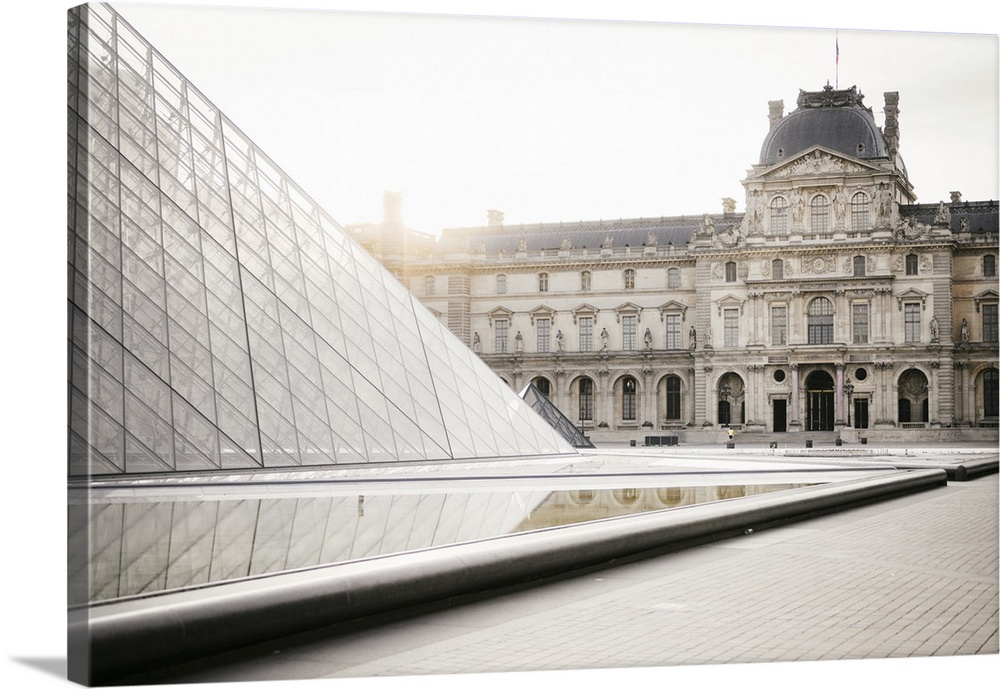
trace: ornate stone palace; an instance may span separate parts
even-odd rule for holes
[[[967,202],[955,191],[948,202],[919,205],[899,152],[898,93],[885,93],[885,127],[880,128],[856,87],[838,91],[828,85],[818,92],[800,92],[796,109],[785,115],[782,101],[770,102],[770,125],[757,162],[744,178],[746,212],[737,213],[735,199],[723,199],[722,214],[505,227],[502,213],[490,210],[486,227],[446,229],[438,240],[403,227],[398,195],[387,194],[384,222],[348,228],[513,389],[532,382],[595,442],[640,440],[646,435],[677,434],[682,442],[719,441],[729,426],[748,433],[828,432],[851,442],[861,437],[888,441],[986,439],[998,437],[998,202]]]

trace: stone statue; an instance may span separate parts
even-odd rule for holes
[[[644,335],[644,341],[645,349],[650,350],[652,342],[652,337],[651,332],[649,328],[646,328]]]
[[[602,343],[602,348],[601,346],[602,351],[606,351],[608,347],[608,343],[609,335],[606,328],[602,328],[600,336]]]
[[[696,348],[697,340],[696,329],[693,324],[689,330],[689,349],[693,352]]]
[[[647,236],[646,245],[653,247],[657,246],[658,240],[654,232],[649,232]]]
[[[969,343],[969,327],[967,319],[963,319],[960,326],[960,339],[961,343]]]
[[[523,352],[523,338],[521,332],[517,331],[515,338],[515,352]]]
[[[939,338],[938,326],[938,322],[936,317],[932,317],[929,324],[930,332],[930,338],[932,342],[937,342]]]
[[[557,347],[557,351],[562,352],[564,351],[565,347],[564,337],[562,332],[558,329],[556,336]]]
[[[561,243],[561,251],[570,251],[572,247],[570,237],[563,237]]]
[[[526,252],[527,250],[526,240],[523,236],[519,238],[518,243],[517,252]]]
[[[799,227],[803,225],[805,214],[805,203],[801,193],[796,193],[795,199],[792,206],[792,217],[794,226]]]
[[[945,204],[944,202],[940,202],[935,216],[934,223],[937,225],[950,225],[951,216],[949,208]]]
[[[472,346],[474,353],[481,353],[481,343],[479,333],[475,332],[473,337]]]
[[[613,244],[613,239],[610,234],[605,236],[602,244],[602,248],[608,249],[612,248]]]
[[[846,195],[842,188],[839,188],[835,194],[833,203],[834,211],[838,227],[843,225],[846,217],[847,201]]]
[[[705,328],[705,334],[704,339],[706,348],[712,348],[712,331],[710,326]]]

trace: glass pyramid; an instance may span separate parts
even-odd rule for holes
[[[594,448],[594,446],[586,436],[533,384],[529,383],[522,391],[520,395],[536,413],[544,419],[570,444],[576,448]]]
[[[70,10],[68,55],[69,361],[69,475],[90,476],[542,455],[575,451],[437,320],[220,111],[109,6],[92,3]]]

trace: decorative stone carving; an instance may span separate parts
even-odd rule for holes
[[[708,214],[704,214],[695,233],[695,239],[714,239],[715,235],[715,230],[714,221]]]
[[[951,216],[950,209],[942,202],[940,202],[934,220],[934,225],[950,226]]]

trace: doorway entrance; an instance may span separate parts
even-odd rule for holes
[[[824,371],[815,371],[808,376],[806,383],[806,412],[807,426],[806,431],[834,431],[834,383],[832,377]]]
[[[787,420],[786,416],[787,410],[787,400],[783,399],[773,399],[773,423],[772,432],[787,432]]]

